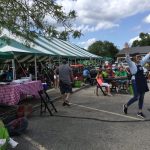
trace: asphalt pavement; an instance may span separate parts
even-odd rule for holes
[[[14,137],[15,140],[19,142],[18,146],[14,149],[19,150],[149,150],[150,148],[149,136],[150,120],[150,100],[150,92],[145,95],[145,99],[143,112],[147,115],[145,120],[140,119],[136,115],[138,107],[138,103],[137,102],[130,107],[128,111],[128,115],[124,115],[122,111],[122,105],[128,101],[131,95],[127,94],[113,94],[113,96],[103,96],[101,92],[99,92],[99,96],[96,96],[95,92],[95,88],[93,85],[92,87],[86,88],[72,94],[71,97],[71,106],[62,106],[62,101],[60,100],[55,101],[54,103],[59,113],[54,113],[54,116],[51,116],[47,113],[40,116],[40,110],[37,106],[36,112],[35,110],[32,115],[29,119],[29,126],[27,131],[22,136]],[[57,92],[56,96],[60,96]]]

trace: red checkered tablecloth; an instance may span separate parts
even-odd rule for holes
[[[6,85],[0,86],[0,103],[7,104],[7,105],[11,105],[18,104],[19,100],[20,102],[21,95],[32,95],[36,97],[40,96],[38,95],[38,91],[43,89],[43,87],[41,81],[37,80],[39,81],[33,81],[21,84],[11,85]]]

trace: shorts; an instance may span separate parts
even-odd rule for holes
[[[102,83],[101,86],[102,86],[109,88],[110,88],[110,84],[106,83]],[[98,88],[100,85],[98,84],[97,85]]]
[[[102,85],[100,86],[109,87],[111,86],[107,83],[102,83]]]
[[[118,80],[119,85],[120,84],[125,84],[130,82],[127,80]]]
[[[61,80],[59,83],[59,85],[61,94],[70,93],[72,92],[72,88],[71,84],[67,84],[62,82]]]

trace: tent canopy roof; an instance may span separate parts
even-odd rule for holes
[[[21,39],[17,37],[11,36],[5,36],[7,35],[0,37],[0,51],[5,52],[12,52],[16,54],[17,53],[24,53],[37,55],[41,55],[60,56],[64,57],[89,58],[100,58],[99,56],[92,54],[89,52],[79,47],[78,46],[67,41],[65,41],[55,38],[46,38],[40,35],[36,38],[34,42],[31,42],[29,46],[26,46],[24,40],[25,42],[25,39]]]

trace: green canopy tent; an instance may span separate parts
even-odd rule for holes
[[[19,61],[23,62],[23,60],[30,62],[32,61],[35,62],[35,75],[37,79],[37,73],[36,68],[37,60],[40,56],[40,60],[46,59],[49,60],[51,56],[52,57],[58,57],[60,63],[60,58],[74,58],[75,60],[79,58],[79,59],[83,59],[87,58],[88,59],[92,58],[94,59],[98,58],[98,56],[90,53],[87,51],[77,46],[66,41],[61,40],[56,38],[46,38],[40,35],[37,36],[37,38],[35,38],[34,42],[30,42],[30,45],[28,45],[25,41],[25,39],[21,38],[14,37],[10,35],[2,35],[4,36],[0,37],[0,51],[5,52],[11,52],[13,53],[15,57],[13,58],[16,59],[19,63]],[[23,56],[24,56],[24,58],[18,59],[20,55]]]

